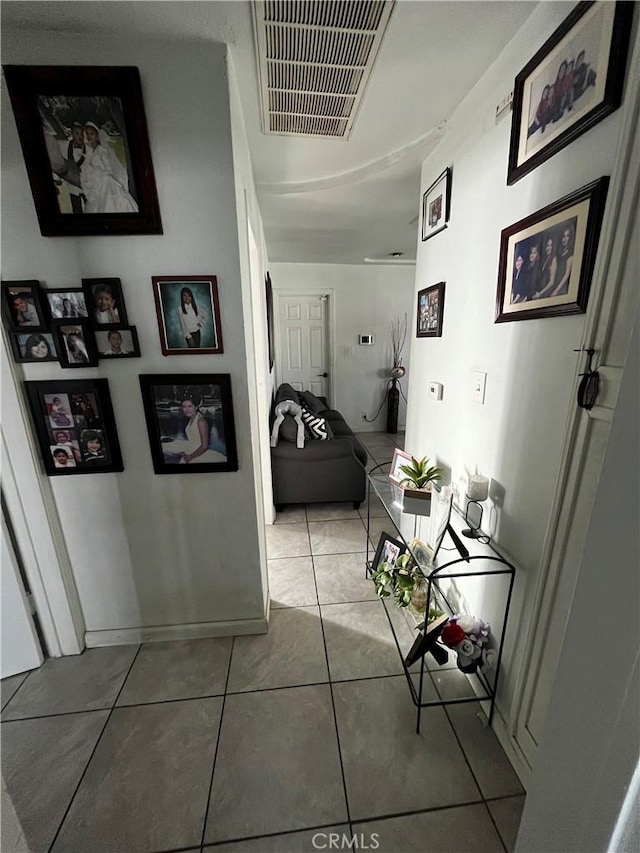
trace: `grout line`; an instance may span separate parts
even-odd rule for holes
[[[70,716],[82,714],[98,713],[106,710],[110,710],[112,707],[108,705],[101,708],[95,708],[73,711],[67,711],[48,714],[43,714],[17,718],[2,720],[2,725],[13,723],[43,719],[49,719],[57,717]]]
[[[31,674],[33,672],[37,670],[29,670],[16,689],[12,692],[10,697],[2,705],[0,711],[3,711],[14,698],[18,692],[20,690]],[[42,665],[47,661],[45,660]]]
[[[476,805],[485,805],[483,800],[472,800],[439,806],[430,807],[425,809],[419,809],[382,815],[359,818],[353,822],[355,825],[392,819],[400,817],[406,817],[461,808]]]
[[[334,821],[334,822],[313,826],[287,830],[280,832],[258,835],[246,836],[218,841],[203,845],[202,850],[213,849],[222,845],[242,843],[242,842],[287,836],[302,832],[310,832],[318,830],[327,829],[343,824],[346,821]],[[166,853],[173,853],[173,851],[166,851]],[[165,851],[159,851],[159,853],[165,853]]]
[[[486,801],[484,801],[483,805],[488,815],[489,819],[494,827],[502,845],[504,849],[505,853],[509,853],[507,846],[504,840],[492,813]]]
[[[455,738],[462,753],[473,780],[477,787],[483,803],[486,801],[481,787],[472,767],[452,720],[448,712],[448,706],[445,704],[441,706],[443,709]],[[434,681],[434,686],[436,687],[436,691],[442,700],[440,692],[436,683]],[[479,700],[477,705],[480,705]]]
[[[59,834],[70,810],[73,802],[84,779],[90,764],[112,716],[114,712],[116,703],[122,691],[142,647],[142,643],[140,643],[125,676],[104,724],[73,793],[71,798],[48,849],[48,853],[51,853]]]

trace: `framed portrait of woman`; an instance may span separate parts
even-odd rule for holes
[[[152,277],[154,296],[162,351],[163,355],[208,354],[219,354],[223,352],[223,346],[216,275],[194,276]]]
[[[162,228],[138,69],[133,67],[33,66],[5,65],[3,67],[42,236],[162,233]]]
[[[184,374],[154,375],[146,374],[139,377],[154,470],[156,474],[179,474],[236,471],[238,465],[230,374]]]

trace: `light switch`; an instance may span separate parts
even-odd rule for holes
[[[478,371],[472,371],[472,399],[479,404],[484,404],[485,400],[486,377],[487,377],[486,372]]]

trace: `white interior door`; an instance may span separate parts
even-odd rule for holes
[[[278,360],[280,381],[288,383],[297,391],[310,390],[317,396],[330,397],[329,353],[328,340],[328,296],[324,294],[291,295],[280,293],[278,300],[278,342],[279,356]]]

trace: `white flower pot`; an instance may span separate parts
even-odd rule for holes
[[[414,490],[405,488],[403,491],[403,497],[402,510],[407,513],[424,516],[430,516],[431,512],[432,494],[430,490]]]

